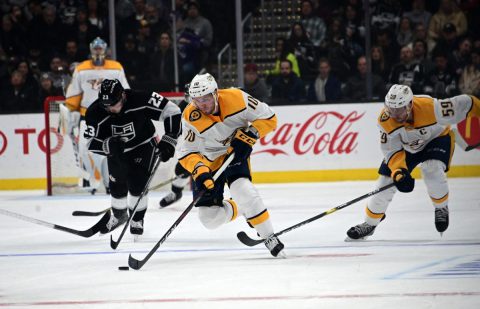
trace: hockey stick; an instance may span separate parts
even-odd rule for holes
[[[108,208],[97,212],[83,211],[73,211],[72,214],[74,216],[98,216],[110,210],[112,208]],[[179,176],[177,176],[175,177],[170,179],[156,185],[150,188],[149,190],[154,190],[164,186],[170,183],[179,178]]]
[[[179,217],[172,225],[163,236],[142,260],[136,260],[130,253],[128,263],[131,268],[138,270],[146,263],[173,231],[181,222],[198,202],[202,198],[206,191],[202,191],[188,206]],[[220,175],[221,175],[231,162],[234,157],[234,153],[231,153],[227,159],[226,159],[222,165],[217,171],[213,177],[214,181],[216,181]]]
[[[113,235],[110,235],[110,245],[112,249],[116,249],[117,248],[125,233],[132,219],[135,214],[140,201],[147,194],[149,190],[149,185],[161,161],[161,156],[157,155],[153,170],[152,171],[145,185],[144,189],[140,195],[134,207],[131,211],[131,213],[128,219],[123,228],[121,233],[116,241],[113,239]]]
[[[6,215],[12,217],[25,221],[44,226],[65,232],[87,238],[92,236],[101,230],[100,229],[106,225],[110,218],[110,212],[106,213],[97,223],[88,229],[83,231],[70,228],[40,220],[29,217],[2,209],[0,209],[0,214]]]
[[[395,186],[393,182],[392,183],[377,189],[354,199],[324,212],[294,225],[274,234],[277,236],[279,236],[283,234],[307,224],[316,220],[353,204],[359,201],[371,196]],[[253,239],[248,236],[245,232],[241,231],[242,232],[237,233],[237,238],[244,244],[251,247],[263,243],[266,239]]]
[[[477,148],[480,147],[480,142],[474,145],[470,145],[465,148],[465,152],[466,150],[467,152]]]

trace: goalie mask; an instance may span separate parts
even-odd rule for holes
[[[99,93],[99,101],[105,109],[107,109],[115,105],[121,101],[123,97],[124,89],[119,80],[117,79],[106,79],[102,81]]]
[[[385,105],[386,109],[390,116],[392,118],[398,122],[403,123],[407,121],[410,115],[412,107],[413,95],[412,91],[409,86],[394,84],[390,89],[387,94],[385,98]]]
[[[208,73],[204,74],[197,74],[192,80],[190,84],[188,92],[190,97],[192,100],[194,105],[205,114],[212,114],[218,111],[218,96],[217,94],[218,86],[214,78],[211,74]]]
[[[104,64],[107,48],[107,43],[99,37],[96,37],[90,44],[90,51],[92,60],[95,66],[101,66]]]

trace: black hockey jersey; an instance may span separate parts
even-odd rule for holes
[[[121,136],[125,142],[125,153],[143,144],[147,143],[157,135],[152,120],[164,121],[165,133],[171,137],[176,139],[179,135],[181,131],[181,113],[178,106],[161,95],[155,92],[150,93],[137,91],[125,90],[126,96],[123,107],[120,113],[116,114],[107,112],[97,100],[88,107],[85,117],[86,125],[84,136],[88,141],[88,149],[95,153],[106,155],[103,150],[103,143],[105,139],[114,136]]]

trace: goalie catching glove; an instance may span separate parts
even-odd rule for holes
[[[391,175],[392,179],[395,184],[396,188],[401,192],[407,193],[413,191],[415,183],[415,179],[412,178],[409,171],[408,170],[404,168],[400,168],[393,171]]]
[[[175,155],[175,148],[177,141],[177,140],[167,135],[163,135],[162,139],[160,141],[157,145],[157,153],[160,157],[162,162],[166,162]]]
[[[231,147],[228,149],[228,153],[235,152],[235,161],[242,161],[247,159],[251,155],[253,145],[255,144],[259,136],[256,129],[252,127],[247,128],[249,129],[242,128],[237,130],[233,139],[230,144]]]
[[[192,173],[193,180],[195,181],[195,184],[197,188],[207,190],[212,190],[214,187],[214,183],[213,176],[212,176],[210,168],[202,164],[196,167]]]

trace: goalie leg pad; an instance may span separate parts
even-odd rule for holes
[[[230,184],[230,192],[233,199],[238,203],[238,213],[246,217],[248,221],[257,231],[262,238],[266,238],[273,233],[274,233],[272,224],[265,206],[257,190],[248,178],[239,178]]]
[[[387,209],[389,204],[392,200],[397,190],[394,186],[377,194],[372,197],[367,206],[365,210],[366,211],[365,222],[369,224],[375,226],[379,224],[383,217]],[[381,174],[377,181],[376,188],[379,188],[392,183],[392,178],[382,175]]]
[[[422,163],[421,168],[425,184],[427,188],[427,191],[432,201],[434,207],[444,207],[448,205],[448,195],[449,191],[447,179],[445,172],[446,167],[444,163],[438,160],[428,160]]]

